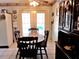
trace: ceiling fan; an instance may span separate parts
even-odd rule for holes
[[[40,5],[47,5],[45,6],[49,5],[52,5],[54,3],[44,0],[29,0],[31,6],[35,6],[33,7]]]
[[[29,5],[30,3],[30,6],[34,6],[35,7],[39,5],[39,3],[37,1],[33,0],[34,1],[30,1]]]

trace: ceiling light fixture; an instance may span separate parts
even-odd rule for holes
[[[39,5],[39,3],[35,1],[31,1],[33,2],[30,2],[30,5],[35,7]]]

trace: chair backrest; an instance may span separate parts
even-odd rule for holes
[[[49,31],[47,29],[45,32],[45,37],[44,42],[45,40],[45,45],[47,46],[48,37],[49,35]]]
[[[15,31],[14,33],[16,40],[20,37],[20,31]]]
[[[23,50],[24,49],[35,49],[36,47],[35,48],[36,44],[34,43],[37,43],[38,37],[21,37],[23,38],[18,38],[19,47],[18,45],[19,49]]]
[[[37,52],[36,53],[37,48],[36,45],[38,38],[39,37],[21,37],[23,38],[18,38],[18,47],[21,55],[25,57],[33,57]]]

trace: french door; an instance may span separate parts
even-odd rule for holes
[[[22,34],[23,36],[27,36],[29,32],[29,28],[31,28],[30,13],[22,13]],[[45,13],[36,13],[36,17],[35,15],[36,19],[36,21],[35,21],[38,29],[40,30],[38,32],[43,35],[44,35],[45,27]]]
[[[43,35],[44,35],[45,27],[45,13],[37,13],[37,28],[39,29],[39,33]]]
[[[22,13],[22,36],[27,36],[29,32],[30,24],[30,13]]]

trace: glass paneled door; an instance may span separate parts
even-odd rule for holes
[[[30,13],[22,13],[22,36],[27,36],[29,32],[30,24]]]
[[[37,13],[37,28],[39,29],[39,33],[44,35],[45,27],[45,13]]]

